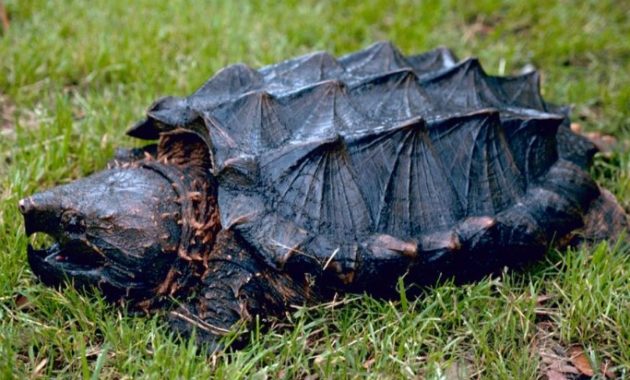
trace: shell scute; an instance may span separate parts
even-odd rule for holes
[[[219,72],[190,97],[164,99],[149,110],[147,119],[129,132],[134,136],[151,138],[176,127],[190,128],[204,135],[213,157],[211,169],[219,182],[219,203],[223,226],[235,230],[270,264],[280,269],[297,263],[315,271],[333,271],[343,282],[364,280],[382,258],[397,268],[408,268],[411,262],[453,262],[449,255],[467,246],[471,252],[492,251],[497,246],[533,247],[544,233],[580,223],[580,210],[598,194],[575,165],[566,162],[560,133],[569,121],[562,109],[545,103],[540,94],[538,74],[534,72],[512,77],[488,76],[475,58],[459,61],[449,49],[442,48],[408,57],[387,41],[339,58],[319,52],[254,70],[244,65],[233,65]],[[398,254],[394,247],[404,247],[415,255]],[[491,226],[480,223],[487,220],[496,221]],[[363,274],[354,272],[363,265]]]

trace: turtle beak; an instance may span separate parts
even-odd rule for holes
[[[27,198],[20,200],[18,206],[20,211],[24,218],[26,234],[30,236],[34,233],[39,232],[45,232],[51,234],[59,228],[61,221],[60,219],[62,210],[61,203],[58,196],[51,191],[39,193]]]
[[[46,191],[21,200],[18,203],[19,212],[23,215],[26,235],[29,236],[39,233],[45,233],[51,237],[56,241],[52,245],[43,249],[36,249],[29,243],[27,250],[27,255],[29,263],[32,269],[45,284],[52,285],[58,285],[62,277],[62,273],[50,262],[55,255],[60,249],[57,237],[60,232],[61,216],[62,208],[58,196],[51,191]]]
[[[77,288],[100,288],[108,298],[141,298],[152,294],[154,288],[161,283],[177,256],[175,249],[180,239],[181,227],[177,223],[181,206],[175,201],[177,195],[168,179],[155,171],[144,168],[130,167],[106,170],[78,180],[46,190],[19,201],[18,207],[24,218],[25,231],[29,238],[27,249],[27,259],[33,274],[45,284],[54,286],[70,284]]]
[[[69,277],[79,284],[83,282],[95,281],[98,277],[98,270],[102,263],[101,256],[92,254],[92,249],[81,240],[72,238],[67,232],[63,230],[62,216],[64,209],[62,205],[64,198],[63,190],[55,188],[39,193],[19,201],[18,206],[24,218],[25,224],[25,231],[28,236],[41,233],[46,235],[54,241],[46,247],[36,248],[29,244],[27,250],[27,258],[32,270],[45,284],[54,286],[59,285],[64,278]]]

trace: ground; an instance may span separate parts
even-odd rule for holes
[[[266,2],[117,0],[71,1],[4,0],[10,28],[0,31],[0,377],[123,378],[349,378],[369,376],[376,378],[559,378],[584,375],[630,378],[630,246],[608,243],[578,250],[550,251],[545,261],[518,273],[509,273],[462,287],[446,283],[428,290],[422,298],[381,301],[365,296],[346,297],[321,307],[296,309],[268,330],[251,331],[252,343],[241,351],[204,356],[192,342],[176,343],[159,317],[145,318],[108,305],[98,296],[48,289],[34,280],[25,259],[26,240],[16,201],[34,191],[78,178],[103,167],[116,146],[138,144],[123,133],[159,95],[187,95],[223,65],[241,61],[255,67],[319,49],[342,55],[383,39],[392,40],[407,54],[446,44],[461,57],[476,55],[490,74],[514,74],[529,64],[541,69],[543,95],[553,102],[573,105],[573,119],[584,131],[611,134],[618,140],[610,153],[598,156],[592,172],[598,181],[613,192],[627,210],[630,203],[630,3],[622,1],[483,1],[401,2],[395,7],[387,0]]]

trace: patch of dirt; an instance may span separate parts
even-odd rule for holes
[[[616,378],[616,374],[610,369],[610,361],[604,360],[601,364],[601,368],[593,368],[589,359],[582,345],[578,344],[567,346],[563,345],[557,335],[557,326],[549,320],[536,323],[537,332],[532,345],[532,354],[540,356],[540,365],[539,370],[540,378],[554,380],[589,379],[596,375],[601,379],[612,379]]]
[[[8,97],[0,93],[0,136],[7,136],[14,133],[14,127],[16,107],[14,103],[10,101]]]
[[[494,30],[497,24],[501,21],[501,17],[496,16],[494,17],[490,17],[479,15],[472,21],[466,23],[462,28],[463,29],[462,38],[466,42],[479,38],[483,38],[492,33]]]
[[[6,95],[0,92],[0,137],[5,138],[15,137],[15,125],[18,120],[21,126],[27,128],[36,128],[42,121],[42,112],[38,105],[33,109],[20,109],[19,111],[17,105]]]

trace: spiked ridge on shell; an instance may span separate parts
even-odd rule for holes
[[[405,56],[390,42],[382,42],[338,59],[321,51],[255,70],[239,63],[221,70],[189,98],[163,98],[150,108],[147,119],[127,132],[134,137],[150,139],[177,127],[195,131],[207,142],[212,159],[211,172],[217,177],[219,205],[222,227],[236,231],[271,265],[281,270],[294,261],[299,268],[315,271],[331,268],[344,282],[366,256],[377,262],[382,259],[371,241],[398,245],[427,243],[426,247],[440,247],[434,259],[444,255],[443,249],[463,249],[449,235],[475,240],[461,243],[479,245],[471,250],[532,246],[539,252],[567,221],[580,215],[565,215],[564,204],[583,206],[598,195],[597,187],[580,169],[595,150],[579,136],[569,136],[583,144],[580,162],[571,162],[571,147],[558,146],[557,134],[567,133],[568,116],[542,100],[537,72],[510,77],[488,76],[475,58],[459,61],[451,51],[442,47],[416,56]],[[566,168],[565,179],[592,190],[576,194],[564,188],[550,189],[544,178],[560,167]],[[536,216],[545,213],[544,222],[537,222]],[[482,217],[492,222],[479,224]]]

